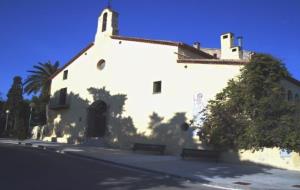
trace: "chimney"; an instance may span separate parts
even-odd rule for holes
[[[198,42],[194,42],[193,45],[194,48],[200,50],[200,43]]]
[[[221,59],[242,59],[243,57],[242,45],[242,37],[239,37],[238,40],[239,46],[235,46],[234,43],[234,34],[229,32],[230,33],[225,33],[221,35],[220,40],[221,38]]]
[[[221,42],[221,49],[224,50],[222,51],[227,50],[233,47],[234,45],[234,34],[230,32],[226,33],[225,33],[220,36]]]
[[[243,49],[243,38],[244,37],[241,36],[237,37],[238,42],[238,46],[242,49]]]

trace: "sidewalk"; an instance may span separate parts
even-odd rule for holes
[[[95,147],[79,145],[72,145],[46,142],[42,141],[28,140],[22,141],[6,139],[0,139],[0,143],[18,144],[19,141],[22,146],[26,145],[50,150],[58,152],[107,162],[136,169],[140,169],[172,176],[184,178],[193,182],[198,182],[205,184],[227,188],[240,189],[276,189],[280,190],[287,189],[295,190],[300,189],[300,172],[286,170],[268,167],[243,165],[197,161],[187,160],[183,160],[179,157],[175,156],[168,156],[141,154],[123,150],[105,148],[103,147]],[[245,184],[241,185],[235,183]]]

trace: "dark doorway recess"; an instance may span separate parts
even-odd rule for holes
[[[107,130],[107,105],[104,101],[98,100],[93,103],[88,107],[87,124],[88,124],[87,131],[87,137],[103,137],[105,134]]]

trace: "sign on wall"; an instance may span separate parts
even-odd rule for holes
[[[203,123],[203,111],[205,107],[204,103],[203,102],[203,95],[200,91],[199,93],[196,93],[193,98],[193,124],[198,127],[201,127]]]

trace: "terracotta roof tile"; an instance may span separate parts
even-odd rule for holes
[[[178,63],[193,64],[216,64],[233,65],[244,65],[249,63],[249,61],[243,60],[233,60],[217,59],[181,59],[177,60]]]
[[[203,51],[197,49],[191,46],[181,42],[168,41],[162,40],[156,40],[140,38],[130,37],[118,36],[114,35],[110,37],[113,39],[122,40],[138,42],[148,43],[157,44],[173,46],[175,46],[186,49],[193,52],[194,53],[196,53],[205,58],[214,58],[213,56]]]
[[[114,35],[110,37],[113,39],[122,40],[138,42],[151,43],[164,45],[177,46],[181,43],[179,42],[170,41],[160,40],[155,40],[140,38],[133,37],[129,37],[119,36]]]

